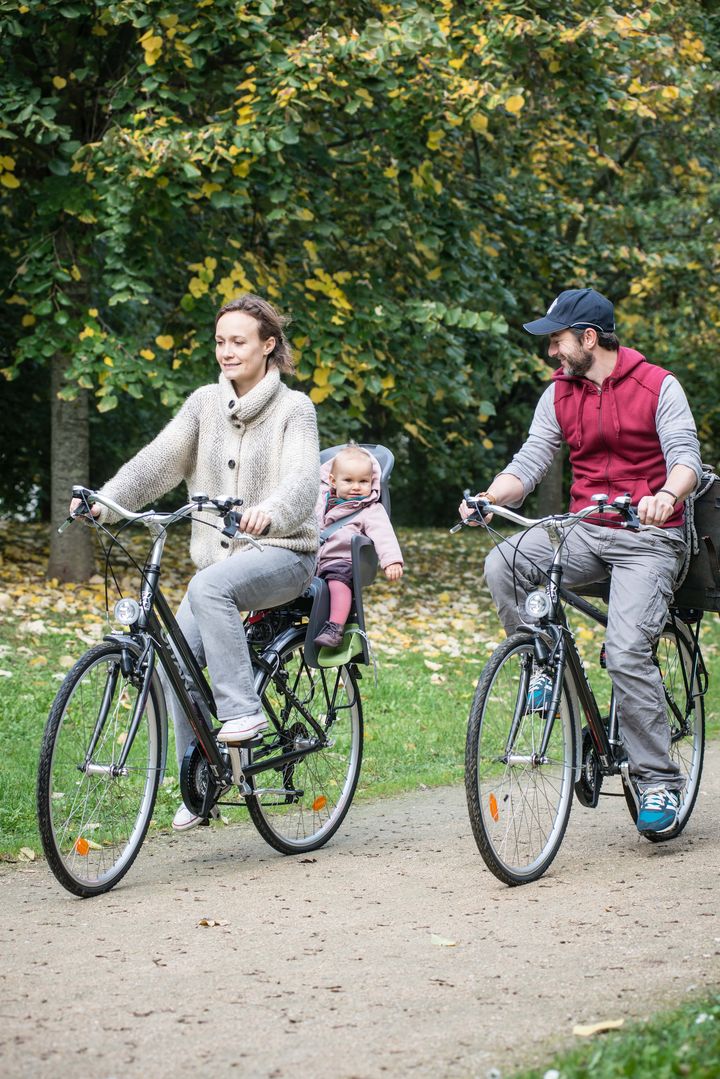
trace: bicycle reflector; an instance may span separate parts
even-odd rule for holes
[[[137,601],[131,598],[123,598],[116,603],[114,610],[115,619],[122,625],[131,626],[137,622],[140,612],[140,607]]]
[[[549,613],[550,607],[550,602],[547,595],[544,591],[537,590],[529,594],[525,601],[525,609],[527,614],[534,618],[539,619],[544,617]]]

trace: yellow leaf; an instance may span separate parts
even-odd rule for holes
[[[316,367],[313,374],[313,380],[317,386],[324,386],[328,385],[329,375],[329,369],[322,367]]]
[[[36,323],[36,319],[34,315],[30,314],[25,314],[21,320],[22,326],[26,327],[30,327]]]
[[[107,366],[112,368],[113,366],[114,368],[114,362],[112,358],[112,357],[106,355],[103,359],[103,363]]]
[[[99,313],[97,309],[96,308],[92,308],[88,310],[88,314],[93,318],[97,318]]]
[[[334,388],[330,385],[323,386],[316,386],[311,390],[309,395],[314,404],[319,404],[332,394]]]
[[[6,172],[0,175],[0,181],[6,188],[15,189],[20,186],[20,181],[11,173]]]
[[[16,162],[12,157],[8,156],[0,156],[0,168],[8,170],[14,170]]]
[[[73,279],[77,281],[81,280],[81,273],[77,265],[73,264],[70,270],[70,274]]]
[[[429,149],[433,151],[437,149],[445,136],[445,132],[441,129],[435,129],[428,132],[426,143]]]
[[[53,85],[56,89],[61,90],[67,85],[67,81],[64,77],[60,76],[55,76],[52,80]]]
[[[470,124],[473,131],[477,133],[483,133],[487,131],[488,127],[488,117],[482,113],[476,113],[471,117]]]
[[[624,1025],[624,1019],[617,1020],[608,1020],[586,1025],[577,1025],[573,1027],[573,1034],[582,1037],[590,1037],[597,1033],[601,1033],[609,1030],[618,1029]]]
[[[155,342],[161,349],[168,350],[172,349],[174,345],[174,338],[170,335],[160,335],[155,338]]]
[[[151,361],[155,359],[155,353],[147,348],[140,351],[140,356],[148,361]]]
[[[664,87],[662,91],[662,97],[669,100],[675,100],[680,96],[680,92],[677,86],[672,85]]]
[[[494,444],[491,439],[486,437],[482,442],[483,447],[489,450],[494,448]]]
[[[525,103],[523,95],[513,95],[505,101],[505,107],[507,111],[513,114],[519,113],[522,109]]]
[[[302,220],[309,221],[314,220],[315,215],[310,209],[304,208],[296,211],[296,217]]]

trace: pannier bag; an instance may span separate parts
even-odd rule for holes
[[[691,554],[686,575],[674,597],[674,605],[685,608],[697,608],[712,612],[720,612],[720,478],[714,475],[705,476],[698,495],[692,500],[694,520],[689,521],[688,538]]]

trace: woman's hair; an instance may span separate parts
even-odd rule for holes
[[[282,315],[267,301],[257,295],[248,293],[230,301],[223,305],[216,314],[215,327],[222,316],[229,312],[245,312],[257,321],[260,340],[265,341],[271,337],[275,337],[275,345],[268,357],[268,363],[277,367],[281,373],[292,374],[295,369],[292,357],[292,350],[284,331],[290,319]]]

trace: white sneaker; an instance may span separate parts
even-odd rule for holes
[[[177,831],[182,831],[189,830],[200,824],[203,818],[195,814],[182,803],[178,809],[172,822],[172,828]]]
[[[262,711],[224,722],[217,736],[217,740],[229,744],[236,744],[253,739],[267,729],[268,724],[264,713]]]

